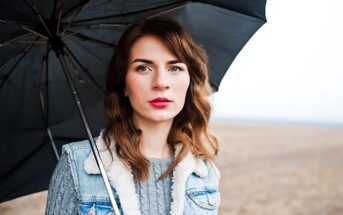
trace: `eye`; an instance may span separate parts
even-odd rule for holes
[[[136,67],[136,71],[141,72],[152,71],[149,67],[144,65],[139,65],[141,66]]]
[[[173,66],[175,67],[171,67],[169,70],[172,72],[184,71],[183,70],[182,68],[178,66]]]

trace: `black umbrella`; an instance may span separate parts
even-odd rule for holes
[[[217,90],[223,76],[238,53],[256,31],[266,22],[265,13],[266,0],[245,1],[241,0],[176,1],[170,0],[124,1],[112,0],[0,0],[0,145],[1,149],[0,168],[0,202],[23,195],[47,189],[52,172],[56,164],[56,157],[59,153],[63,144],[97,135],[104,126],[104,120],[101,108],[101,101],[103,82],[103,76],[116,43],[122,33],[130,23],[138,19],[164,14],[175,19],[187,27],[195,41],[201,44],[206,50],[209,56],[209,70],[212,87]],[[79,97],[83,105],[74,105]]]

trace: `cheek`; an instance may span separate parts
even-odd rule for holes
[[[177,89],[176,87],[177,91],[178,97],[183,99],[183,103],[187,93],[187,91],[189,87],[190,83],[189,78],[178,82]]]
[[[142,92],[142,81],[138,80],[134,77],[128,75],[126,79],[125,96],[133,97],[137,97],[139,92]]]
[[[180,86],[181,84],[180,88],[182,91],[185,97],[190,84],[190,78],[188,75],[187,78],[186,78],[182,81],[180,81]]]

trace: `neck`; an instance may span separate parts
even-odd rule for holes
[[[167,139],[170,129],[172,125],[172,120],[168,121],[158,122],[149,122],[138,120],[136,120],[135,123],[138,128],[141,129],[142,133],[141,139],[139,145],[141,151],[146,157],[151,158],[162,158],[169,157],[173,156],[173,150],[171,146],[167,143]]]

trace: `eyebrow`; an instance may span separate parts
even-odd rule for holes
[[[134,60],[131,62],[131,64],[136,62],[140,62],[149,64],[153,64],[153,61],[146,59],[138,58]],[[167,62],[167,64],[171,64],[184,63],[179,60],[171,60]]]

